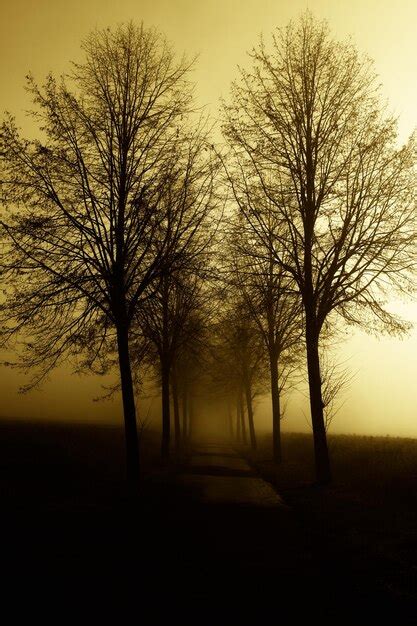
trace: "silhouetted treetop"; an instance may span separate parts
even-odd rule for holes
[[[116,28],[93,32],[84,42],[85,61],[74,65],[71,76],[56,79],[50,75],[41,88],[29,77],[28,88],[33,97],[33,116],[38,126],[40,139],[30,140],[22,138],[12,116],[3,123],[0,132],[1,174],[3,243],[1,262],[4,270],[7,298],[0,311],[4,323],[3,336],[9,338],[24,328],[32,337],[20,355],[23,365],[42,367],[36,384],[64,355],[88,353],[87,364],[91,368],[98,358],[104,362],[117,345],[125,412],[130,426],[129,444],[136,446],[135,412],[129,354],[129,330],[138,306],[153,295],[167,269],[184,263],[185,250],[192,255],[190,242],[199,230],[205,215],[213,206],[213,160],[207,146],[204,120],[191,120],[192,89],[188,79],[190,64],[184,59],[177,61],[165,39],[155,30],[129,23]]]
[[[408,292],[413,288],[410,271],[416,266],[416,231],[414,149],[411,139],[404,147],[398,147],[396,119],[386,114],[372,62],[358,54],[352,43],[337,42],[331,37],[327,23],[316,21],[308,11],[286,28],[275,31],[270,49],[263,41],[250,53],[253,64],[251,69],[240,73],[240,80],[233,83],[231,103],[224,107],[224,133],[230,147],[230,156],[226,166],[235,201],[254,231],[272,251],[275,261],[297,284],[305,314],[305,325],[313,416],[321,433],[321,450],[325,448],[318,346],[320,332],[329,314],[334,310],[351,323],[401,332],[408,326],[385,308],[384,303],[392,289]],[[268,222],[271,207],[278,226],[271,241]],[[319,473],[326,481],[330,473],[325,460]]]

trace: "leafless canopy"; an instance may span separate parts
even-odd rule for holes
[[[319,340],[323,325],[333,310],[350,323],[363,325],[367,329],[386,329],[391,332],[403,332],[408,326],[386,309],[386,302],[393,289],[408,293],[413,287],[411,276],[416,264],[416,216],[414,154],[413,140],[400,149],[397,144],[396,121],[385,113],[371,61],[360,57],[351,43],[340,43],[332,40],[326,23],[318,22],[307,11],[299,21],[274,34],[270,53],[263,41],[251,53],[253,65],[250,71],[241,70],[241,79],[232,85],[232,103],[224,108],[224,133],[230,147],[230,156],[226,164],[228,179],[238,206],[253,230],[270,248],[275,261],[297,286],[304,311],[304,324],[317,476],[320,482],[328,482],[331,476],[323,410],[322,379],[320,373]],[[278,226],[271,241],[268,217],[272,206]]]
[[[187,77],[190,65],[186,60],[176,62],[169,46],[156,30],[128,24],[115,29],[95,32],[84,43],[85,63],[74,65],[72,75],[57,80],[50,75],[42,87],[38,87],[32,78],[27,79],[34,103],[33,118],[40,128],[43,140],[22,139],[13,119],[9,118],[1,127],[1,193],[4,210],[2,217],[3,238],[1,264],[8,297],[1,310],[6,338],[25,328],[27,334],[25,362],[28,366],[42,365],[41,378],[67,352],[85,355],[84,364],[102,371],[106,367],[110,348],[114,346],[115,326],[129,327],[139,304],[150,295],[167,264],[175,264],[212,201],[212,170],[209,153],[202,152],[206,142],[201,127],[190,130],[188,115],[192,103],[190,86]],[[187,208],[192,202],[194,209],[191,215]]]
[[[308,12],[299,22],[275,33],[270,53],[263,41],[251,54],[254,69],[241,72],[241,80],[232,85],[232,105],[225,107],[224,132],[232,150],[228,171],[235,198],[256,233],[267,241],[268,231],[267,217],[270,205],[274,207],[277,222],[281,221],[281,232],[275,234],[273,245],[276,260],[295,280],[303,297],[309,292],[313,299],[319,329],[332,309],[338,311],[349,322],[368,325],[372,319],[395,331],[405,327],[383,308],[383,302],[387,289],[397,288],[408,291],[407,271],[416,265],[411,245],[415,245],[416,222],[412,140],[402,148],[397,147],[396,120],[387,115],[381,101],[377,80],[370,61],[361,57],[350,43],[340,43],[331,39],[326,23],[316,22]]]

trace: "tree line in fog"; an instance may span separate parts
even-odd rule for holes
[[[142,393],[143,380],[151,371],[161,388],[162,456],[182,450],[191,436],[197,390],[214,390],[228,408],[229,434],[256,449],[254,398],[270,393],[274,462],[281,463],[280,427],[287,393],[300,383],[300,370],[307,373],[317,480],[326,484],[331,478],[326,432],[335,398],[344,380],[327,357],[340,320],[375,332],[406,333],[409,325],[388,311],[385,302],[395,292],[410,295],[415,287],[416,236],[415,147],[413,138],[399,147],[396,122],[384,106],[373,64],[350,44],[334,40],[327,25],[306,13],[285,28],[275,30],[269,45],[262,38],[249,54],[248,69],[240,70],[215,123],[196,105],[192,80],[193,61],[178,57],[158,30],[131,23],[93,33],[83,42],[84,60],[63,77],[48,76],[41,86],[29,75],[27,87],[33,99],[32,119],[39,131],[36,139],[24,138],[11,114],[4,119],[0,132],[1,232],[1,333],[4,346],[16,349],[16,364],[30,373],[27,389],[40,384],[54,367],[70,357],[77,368],[102,375],[118,367],[124,417],[128,479],[133,485],[139,478],[138,418],[135,399]]]

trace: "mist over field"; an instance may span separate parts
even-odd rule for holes
[[[97,27],[133,17],[158,26],[180,51],[200,54],[194,72],[198,101],[217,117],[220,96],[227,98],[237,63],[247,66],[248,58],[245,54],[254,44],[259,33],[269,36],[271,24],[285,24],[308,5],[302,1],[281,4],[245,2],[209,3],[204,6],[182,1],[175,9],[171,2],[141,2],[140,9],[130,1],[122,2],[117,8],[92,2],[66,7],[61,3],[44,2],[37,5],[22,0],[3,4],[1,42],[6,55],[12,44],[14,52],[0,68],[0,82],[7,83],[7,89],[2,90],[0,106],[16,115],[19,123],[33,135],[33,127],[23,113],[30,101],[22,88],[28,70],[41,80],[48,71],[62,72],[68,70],[68,58],[81,58],[79,43],[91,28],[92,20]],[[416,330],[402,340],[382,337],[376,339],[350,328],[346,343],[336,351],[355,376],[344,396],[344,404],[332,426],[333,432],[350,432],[416,436],[414,372],[417,365]],[[388,106],[398,117],[400,141],[405,141],[415,126],[416,82],[413,70],[415,6],[405,1],[398,7],[388,2],[354,2],[337,4],[323,0],[316,0],[310,8],[318,18],[327,18],[335,36],[341,38],[351,35],[360,50],[374,58]],[[120,421],[119,401],[92,404],[91,398],[102,396],[101,381],[86,377],[72,377],[70,368],[60,367],[40,391],[20,397],[16,390],[27,381],[15,371],[2,367],[0,386],[3,400],[2,416],[65,420]],[[288,416],[282,428],[296,431],[307,429],[303,396],[296,395],[288,404]],[[416,304],[395,302],[394,306],[406,320],[416,322]],[[265,405],[258,416],[260,428],[267,428],[268,413]]]
[[[416,42],[417,4],[407,0],[281,0],[152,0],[109,2],[101,0],[17,0],[0,3],[0,517],[2,524],[2,613],[18,623],[125,623],[237,626],[316,621],[320,624],[417,624],[417,217]]]
[[[352,374],[352,380],[340,396],[339,408],[331,427],[331,433],[351,433],[401,437],[417,437],[417,421],[414,416],[417,403],[417,388],[414,383],[417,351],[417,337],[414,329],[408,336],[401,340],[395,338],[371,337],[361,331],[350,332],[347,344],[337,348],[337,357]],[[118,395],[110,399],[102,399],[106,391],[103,387],[114,383],[114,376],[96,379],[89,375],[75,376],[66,368],[59,368],[43,388],[25,395],[16,394],[19,384],[24,384],[25,377],[5,367],[0,382],[0,390],[3,400],[1,417],[5,419],[15,418],[53,421],[121,424],[120,416],[121,404]],[[293,390],[288,399],[282,424],[283,430],[289,432],[312,432],[308,420],[308,406],[306,382],[302,391]],[[141,420],[153,428],[160,428],[160,401],[158,391],[151,385],[147,390],[149,399],[139,401],[138,411]],[[256,400],[255,418],[257,426],[263,433],[271,430],[271,414],[268,394]],[[401,306],[401,313],[408,319],[415,319],[416,305]]]

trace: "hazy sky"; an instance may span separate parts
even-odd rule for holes
[[[267,35],[277,26],[284,26],[308,7],[318,17],[327,19],[335,36],[341,39],[351,35],[358,48],[374,59],[389,106],[399,117],[400,137],[405,140],[417,123],[417,0],[310,0],[180,0],[0,0],[0,111],[10,110],[23,125],[23,111],[28,105],[24,76],[30,71],[41,81],[47,72],[62,73],[69,68],[69,60],[80,58],[80,41],[93,29],[132,19],[156,26],[165,33],[179,54],[185,51],[189,56],[200,55],[194,73],[199,101],[216,114],[220,95],[227,97],[230,82],[236,75],[236,66],[248,64],[246,53],[256,43],[261,32]],[[364,333],[356,333],[343,346],[341,357],[356,374],[343,408],[334,420],[334,432],[366,432],[417,436],[417,332],[415,331],[405,340],[368,338]],[[15,372],[0,367],[0,391],[3,402],[0,414],[41,416],[52,415],[79,419],[109,417],[118,412],[118,404],[93,404],[90,397],[99,395],[101,382],[89,378],[69,377],[65,370],[57,371],[42,391],[23,397],[16,394],[17,385]],[[394,304],[405,316],[417,322],[417,304]],[[304,418],[290,416],[286,428],[304,428]],[[292,403],[291,414],[297,412],[297,402]]]

